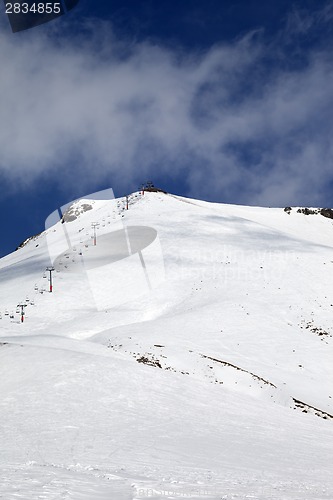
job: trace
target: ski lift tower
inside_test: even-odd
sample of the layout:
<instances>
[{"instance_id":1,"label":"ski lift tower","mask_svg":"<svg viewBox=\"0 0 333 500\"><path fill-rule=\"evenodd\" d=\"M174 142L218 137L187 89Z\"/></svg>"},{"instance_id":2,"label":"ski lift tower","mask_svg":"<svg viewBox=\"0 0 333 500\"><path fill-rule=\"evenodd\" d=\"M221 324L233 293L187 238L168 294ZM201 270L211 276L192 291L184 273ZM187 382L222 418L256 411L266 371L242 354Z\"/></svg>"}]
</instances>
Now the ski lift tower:
<instances>
[{"instance_id":1,"label":"ski lift tower","mask_svg":"<svg viewBox=\"0 0 333 500\"><path fill-rule=\"evenodd\" d=\"M53 289L52 276L52 272L56 269L53 267L48 267L47 266L46 271L48 271L50 275L49 278L49 284L50 282L49 288L49 292L52 293Z\"/></svg>"},{"instance_id":2,"label":"ski lift tower","mask_svg":"<svg viewBox=\"0 0 333 500\"><path fill-rule=\"evenodd\" d=\"M93 239L94 245L95 247L97 243L96 230L99 226L100 224L97 222L92 222L91 225L92 229L93 227L94 234Z\"/></svg>"},{"instance_id":3,"label":"ski lift tower","mask_svg":"<svg viewBox=\"0 0 333 500\"><path fill-rule=\"evenodd\" d=\"M27 307L28 304L21 303L16 306L21 309L21 323L25 322L24 321L24 317L25 313L24 308Z\"/></svg>"}]
</instances>

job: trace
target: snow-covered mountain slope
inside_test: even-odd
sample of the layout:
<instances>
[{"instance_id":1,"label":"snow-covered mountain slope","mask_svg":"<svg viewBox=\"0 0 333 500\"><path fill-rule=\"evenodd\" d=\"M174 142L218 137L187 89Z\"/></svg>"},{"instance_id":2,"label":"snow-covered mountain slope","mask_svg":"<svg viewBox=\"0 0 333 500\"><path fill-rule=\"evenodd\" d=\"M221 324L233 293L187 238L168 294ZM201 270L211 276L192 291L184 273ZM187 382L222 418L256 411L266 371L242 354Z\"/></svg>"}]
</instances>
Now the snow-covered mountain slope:
<instances>
[{"instance_id":1,"label":"snow-covered mountain slope","mask_svg":"<svg viewBox=\"0 0 333 500\"><path fill-rule=\"evenodd\" d=\"M319 213L307 215L294 208L289 213L280 208L247 207L209 203L161 193L135 193L129 197L129 211L124 199L105 201L78 200L61 221L27 242L22 248L0 260L0 330L1 410L0 499L137 499L141 498L278 499L333 499L333 480L331 476L333 421L332 317L333 313L333 221ZM43 275L49 265L54 265L52 293L48 293L49 282ZM91 223L98 222L97 245L93 246ZM16 305L26 304L23 324Z\"/></svg>"}]
</instances>

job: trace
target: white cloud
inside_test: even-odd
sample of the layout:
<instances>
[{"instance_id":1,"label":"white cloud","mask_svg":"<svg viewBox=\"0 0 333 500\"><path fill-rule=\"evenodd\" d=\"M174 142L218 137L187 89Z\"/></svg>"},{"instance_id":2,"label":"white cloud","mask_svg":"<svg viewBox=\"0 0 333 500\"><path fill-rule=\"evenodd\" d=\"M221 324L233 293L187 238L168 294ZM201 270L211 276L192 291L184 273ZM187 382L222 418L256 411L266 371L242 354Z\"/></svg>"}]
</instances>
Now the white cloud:
<instances>
[{"instance_id":1,"label":"white cloud","mask_svg":"<svg viewBox=\"0 0 333 500\"><path fill-rule=\"evenodd\" d=\"M328 50L309 53L307 63L298 69L286 69L281 60L281 49L272 43L267 47L259 33L253 33L233 43L217 45L202 53L188 53L145 42L129 46L113 37L111 27L105 23L92 24L82 36L71 36L54 33L48 38L43 30L30 31L17 37L8 33L0 35L0 171L10 179L25 178L27 182L34 182L41 174L49 173L70 182L81 182L83 192L97 179L112 179L112 188L161 176L181 178L190 195L237 202L277 205L311 202L320 204L328 182L333 180L331 139L333 131L333 63ZM275 53L279 55L278 66L272 65Z\"/></svg>"}]
</instances>

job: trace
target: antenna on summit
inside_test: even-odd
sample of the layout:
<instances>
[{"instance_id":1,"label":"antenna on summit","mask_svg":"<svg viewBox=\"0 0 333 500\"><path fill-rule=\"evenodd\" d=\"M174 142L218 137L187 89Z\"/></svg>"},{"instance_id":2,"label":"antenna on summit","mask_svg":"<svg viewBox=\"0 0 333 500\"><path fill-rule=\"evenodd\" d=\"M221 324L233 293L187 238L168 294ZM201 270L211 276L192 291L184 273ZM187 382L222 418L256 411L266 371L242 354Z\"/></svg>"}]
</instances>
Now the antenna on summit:
<instances>
[{"instance_id":1,"label":"antenna on summit","mask_svg":"<svg viewBox=\"0 0 333 500\"><path fill-rule=\"evenodd\" d=\"M143 185L142 190L143 190L142 194L144 194L145 190L147 192L160 192L166 194L168 193L164 190L160 188L156 187L152 181L147 181L146 184Z\"/></svg>"}]
</instances>

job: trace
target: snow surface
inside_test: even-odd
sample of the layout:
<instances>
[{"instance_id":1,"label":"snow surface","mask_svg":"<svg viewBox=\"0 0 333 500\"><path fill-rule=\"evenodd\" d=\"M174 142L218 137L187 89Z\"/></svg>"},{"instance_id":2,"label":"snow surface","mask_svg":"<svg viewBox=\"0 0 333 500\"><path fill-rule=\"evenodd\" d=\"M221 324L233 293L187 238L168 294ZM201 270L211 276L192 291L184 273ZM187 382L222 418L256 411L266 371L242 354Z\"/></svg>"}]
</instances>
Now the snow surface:
<instances>
[{"instance_id":1,"label":"snow surface","mask_svg":"<svg viewBox=\"0 0 333 500\"><path fill-rule=\"evenodd\" d=\"M27 241L24 247L0 260L0 327L1 413L0 498L8 500L26 499L116 500L189 498L194 499L320 500L333 498L332 456L333 418L332 314L333 310L333 221L318 214L306 215L293 208L289 215L281 208L246 207L203 202L160 193L132 193L127 212L124 199L89 201L93 209L84 210L87 200L77 201L72 210L80 215L63 224L59 222L40 235ZM51 263L55 268L53 293L48 293L48 281L42 274ZM27 304L24 324L15 309L19 303ZM92 240L91 222L99 222L96 248ZM133 243L132 254L126 250L123 230Z\"/></svg>"}]
</instances>

